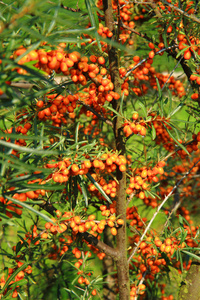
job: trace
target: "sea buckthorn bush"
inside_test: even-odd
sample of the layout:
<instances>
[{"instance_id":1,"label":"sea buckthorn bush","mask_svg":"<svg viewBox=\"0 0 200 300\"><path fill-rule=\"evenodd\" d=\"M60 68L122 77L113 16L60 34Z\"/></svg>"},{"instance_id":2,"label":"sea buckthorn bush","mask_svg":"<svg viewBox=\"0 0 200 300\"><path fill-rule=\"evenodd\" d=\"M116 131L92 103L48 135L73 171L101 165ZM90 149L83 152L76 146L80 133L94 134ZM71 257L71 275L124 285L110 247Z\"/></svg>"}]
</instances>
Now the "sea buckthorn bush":
<instances>
[{"instance_id":1,"label":"sea buckthorn bush","mask_svg":"<svg viewBox=\"0 0 200 300\"><path fill-rule=\"evenodd\" d=\"M199 113L200 109L200 13L197 1L160 0L156 1L102 0L68 1L67 6L59 1L21 1L0 3L1 18L0 23L0 176L0 299L124 299L137 300L158 299L162 300L199 299L199 246L200 143Z\"/></svg>"}]
</instances>

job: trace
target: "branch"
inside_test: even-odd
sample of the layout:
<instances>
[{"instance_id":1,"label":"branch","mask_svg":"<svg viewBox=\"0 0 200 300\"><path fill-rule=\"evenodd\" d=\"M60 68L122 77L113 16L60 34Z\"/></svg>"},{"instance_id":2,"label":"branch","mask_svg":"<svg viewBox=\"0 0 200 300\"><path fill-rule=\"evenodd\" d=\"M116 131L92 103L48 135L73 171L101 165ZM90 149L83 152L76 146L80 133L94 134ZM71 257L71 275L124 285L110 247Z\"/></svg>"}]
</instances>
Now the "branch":
<instances>
[{"instance_id":1,"label":"branch","mask_svg":"<svg viewBox=\"0 0 200 300\"><path fill-rule=\"evenodd\" d=\"M173 188L170 193L166 196L161 204L160 204L149 223L136 246L133 250L129 257L128 262L130 262L130 261L137 251L147 232L150 228L151 225L158 214L158 213L163 206L167 201L176 189L182 182L190 173L195 166L200 162L200 158L189 170L177 183Z\"/></svg>"},{"instance_id":2,"label":"branch","mask_svg":"<svg viewBox=\"0 0 200 300\"><path fill-rule=\"evenodd\" d=\"M162 15L158 9L156 4L154 0L150 0L151 4L150 5L152 8L157 18L162 18Z\"/></svg>"},{"instance_id":3,"label":"branch","mask_svg":"<svg viewBox=\"0 0 200 300\"><path fill-rule=\"evenodd\" d=\"M126 73L126 75L122 78L125 79L130 75L130 73L136 69L149 59L149 57L146 58L141 61ZM164 48L156 52L155 51L155 55L159 55L161 53L165 51L168 51L166 52L170 51L170 50L178 47L178 45L174 45L167 48Z\"/></svg>"},{"instance_id":4,"label":"branch","mask_svg":"<svg viewBox=\"0 0 200 300\"><path fill-rule=\"evenodd\" d=\"M169 80L173 74L176 69L183 58L182 55L181 57L172 71L169 75L162 88L161 91L162 92L167 84ZM149 114L153 108L153 107L157 101L159 97L159 94L158 94L152 105L149 109L147 113Z\"/></svg>"},{"instance_id":5,"label":"branch","mask_svg":"<svg viewBox=\"0 0 200 300\"><path fill-rule=\"evenodd\" d=\"M97 118L103 121L110 126L113 127L113 123L109 120L104 117L96 112L93 108L89 106L80 100L78 100L79 103L85 107L86 107L86 109L90 111L95 115L97 116Z\"/></svg>"},{"instance_id":6,"label":"branch","mask_svg":"<svg viewBox=\"0 0 200 300\"><path fill-rule=\"evenodd\" d=\"M200 24L200 19L198 19L195 15L191 14L191 15L177 7L176 7L173 5L164 0L161 0L161 2L167 5L174 10L178 11L179 13L186 17L191 19L191 20Z\"/></svg>"},{"instance_id":7,"label":"branch","mask_svg":"<svg viewBox=\"0 0 200 300\"><path fill-rule=\"evenodd\" d=\"M139 32L134 29L129 27L130 26L125 25L121 20L121 26L126 29L145 39L146 40L150 41L148 42L153 42L154 44L158 46L158 43L156 42L151 38L146 35L146 33L144 34Z\"/></svg>"},{"instance_id":8,"label":"branch","mask_svg":"<svg viewBox=\"0 0 200 300\"><path fill-rule=\"evenodd\" d=\"M62 4L61 3L61 7L67 10L74 12L79 12L82 10L79 8L75 9L70 7L65 6Z\"/></svg>"},{"instance_id":9,"label":"branch","mask_svg":"<svg viewBox=\"0 0 200 300\"><path fill-rule=\"evenodd\" d=\"M116 261L118 260L119 254L117 250L109 246L103 242L97 239L98 238L92 235L87 232L85 232L81 234L81 235L88 243L94 246L106 254L110 256Z\"/></svg>"},{"instance_id":10,"label":"branch","mask_svg":"<svg viewBox=\"0 0 200 300\"><path fill-rule=\"evenodd\" d=\"M91 107L86 104L79 99L78 98L78 102L85 107L86 107L86 109L90 111L95 115L97 116L97 118L103 121L107 124L111 126L112 127L113 127L113 123L109 120L104 117L98 113ZM71 95L74 95L71 91L67 89L66 91Z\"/></svg>"}]
</instances>

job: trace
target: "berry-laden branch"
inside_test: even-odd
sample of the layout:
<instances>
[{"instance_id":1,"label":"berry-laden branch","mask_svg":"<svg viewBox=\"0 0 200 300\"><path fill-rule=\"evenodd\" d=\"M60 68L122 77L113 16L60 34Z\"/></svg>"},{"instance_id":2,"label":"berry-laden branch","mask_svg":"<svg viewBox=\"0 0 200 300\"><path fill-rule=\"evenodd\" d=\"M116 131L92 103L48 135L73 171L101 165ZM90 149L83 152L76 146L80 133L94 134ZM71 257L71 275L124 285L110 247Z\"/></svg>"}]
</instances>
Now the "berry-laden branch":
<instances>
[{"instance_id":1,"label":"berry-laden branch","mask_svg":"<svg viewBox=\"0 0 200 300\"><path fill-rule=\"evenodd\" d=\"M109 246L103 242L99 240L94 236L88 233L89 232L85 232L81 234L86 241L90 244L94 246L103 252L107 255L111 256L115 261L117 261L119 256L117 250Z\"/></svg>"},{"instance_id":2,"label":"berry-laden branch","mask_svg":"<svg viewBox=\"0 0 200 300\"><path fill-rule=\"evenodd\" d=\"M190 173L195 166L199 163L200 159L186 172L186 173L176 184L171 191L164 199L157 209L145 230L136 246L131 253L128 259L128 261L129 263L137 251L147 232L150 229L151 225L161 209L167 201L171 196L173 193L182 182Z\"/></svg>"},{"instance_id":3,"label":"berry-laden branch","mask_svg":"<svg viewBox=\"0 0 200 300\"><path fill-rule=\"evenodd\" d=\"M96 115L99 120L101 120L110 126L113 127L113 123L109 120L105 118L105 117L101 115L93 109L93 108L86 104L82 101L79 99L78 98L78 103L79 103L84 106L87 110L92 112L95 116ZM72 92L71 94L71 91L67 90L67 91L70 95L74 96Z\"/></svg>"},{"instance_id":4,"label":"berry-laden branch","mask_svg":"<svg viewBox=\"0 0 200 300\"><path fill-rule=\"evenodd\" d=\"M161 2L165 4L174 10L178 12L184 16L190 19L195 22L199 23L200 25L200 19L199 19L193 14L189 14L186 12L175 6L168 2L164 0L161 0Z\"/></svg>"},{"instance_id":5,"label":"berry-laden branch","mask_svg":"<svg viewBox=\"0 0 200 300\"><path fill-rule=\"evenodd\" d=\"M116 264L117 268L119 295L119 299L129 299L130 295L129 273L129 269L127 260L126 225L126 172L121 172L118 168L117 173L117 179L119 183L116 198L116 206L117 214L124 221L124 225L120 228L118 230L116 238L117 245L117 249L119 254L118 260ZM119 72L119 58L117 49L109 45L108 52L110 71L111 78L114 85L114 91L121 95L121 82ZM115 114L114 121L114 128L115 142L117 151L120 151L122 155L125 155L125 142L123 130L123 119L119 116ZM108 29L114 33L114 22L112 6L112 0L103 0L103 6L105 17L105 24ZM116 101L118 102L112 103L114 109L119 113L120 107L120 101Z\"/></svg>"},{"instance_id":6,"label":"berry-laden branch","mask_svg":"<svg viewBox=\"0 0 200 300\"><path fill-rule=\"evenodd\" d=\"M124 79L128 77L131 73L132 72L140 66L149 59L149 56L147 57L142 60L132 68L128 71L124 77ZM170 46L166 48L163 48L155 53L154 52L154 56L157 55L159 55L166 51L167 52L173 49L178 47L178 45L172 45L174 46Z\"/></svg>"}]
</instances>

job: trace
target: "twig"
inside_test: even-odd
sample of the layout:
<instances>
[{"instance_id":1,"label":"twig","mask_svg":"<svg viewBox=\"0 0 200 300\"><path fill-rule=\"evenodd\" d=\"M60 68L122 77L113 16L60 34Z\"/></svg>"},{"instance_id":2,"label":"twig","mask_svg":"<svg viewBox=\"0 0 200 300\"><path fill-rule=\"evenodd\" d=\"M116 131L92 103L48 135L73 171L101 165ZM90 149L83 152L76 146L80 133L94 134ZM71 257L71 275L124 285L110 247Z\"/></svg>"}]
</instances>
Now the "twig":
<instances>
[{"instance_id":1,"label":"twig","mask_svg":"<svg viewBox=\"0 0 200 300\"><path fill-rule=\"evenodd\" d=\"M96 112L93 108L89 106L79 99L77 100L78 102L79 103L85 107L86 107L86 109L90 111L95 115L97 116L97 118L103 121L107 124L111 126L112 127L113 127L113 123L109 120L104 117ZM69 90L67 89L66 91L71 95L73 95L73 93Z\"/></svg>"},{"instance_id":2,"label":"twig","mask_svg":"<svg viewBox=\"0 0 200 300\"><path fill-rule=\"evenodd\" d=\"M130 261L137 251L147 232L150 229L151 225L158 214L158 213L163 206L167 201L176 189L181 183L190 173L195 166L200 162L200 158L189 170L176 184L171 191L164 199L157 209L145 230L136 246L133 250L128 259L129 264L130 262Z\"/></svg>"},{"instance_id":3,"label":"twig","mask_svg":"<svg viewBox=\"0 0 200 300\"><path fill-rule=\"evenodd\" d=\"M126 204L127 208L129 204L133 198L135 196L136 192L132 192L127 200Z\"/></svg>"},{"instance_id":4,"label":"twig","mask_svg":"<svg viewBox=\"0 0 200 300\"><path fill-rule=\"evenodd\" d=\"M162 15L160 11L158 10L157 5L154 0L149 1L151 2L150 6L151 6L157 18L162 18Z\"/></svg>"},{"instance_id":5,"label":"twig","mask_svg":"<svg viewBox=\"0 0 200 300\"><path fill-rule=\"evenodd\" d=\"M113 127L113 123L109 120L105 118L99 114L91 107L86 104L80 100L77 101L84 106L85 108L86 106L86 109L90 111L95 115L97 116L97 118L103 121L110 126Z\"/></svg>"},{"instance_id":6,"label":"twig","mask_svg":"<svg viewBox=\"0 0 200 300\"><path fill-rule=\"evenodd\" d=\"M125 25L121 20L121 26L126 29L145 39L149 41L149 42L153 42L154 44L158 46L158 43L154 41L153 40L152 38L146 35L146 33L144 34L139 32L134 29L129 27L130 26Z\"/></svg>"},{"instance_id":7,"label":"twig","mask_svg":"<svg viewBox=\"0 0 200 300\"><path fill-rule=\"evenodd\" d=\"M89 232L85 232L80 235L90 244L94 246L106 254L110 256L116 261L117 261L119 257L118 252L117 250L109 246L103 242L99 240L94 236L88 233Z\"/></svg>"},{"instance_id":8,"label":"twig","mask_svg":"<svg viewBox=\"0 0 200 300\"><path fill-rule=\"evenodd\" d=\"M183 201L180 201L176 203L175 204L168 216L168 217L163 227L161 234L163 233L165 228L166 228L171 217L174 212L178 209L182 202Z\"/></svg>"},{"instance_id":9,"label":"twig","mask_svg":"<svg viewBox=\"0 0 200 300\"><path fill-rule=\"evenodd\" d=\"M80 8L75 9L70 7L65 6L62 4L61 3L61 7L67 10L74 12L80 12L81 11Z\"/></svg>"},{"instance_id":10,"label":"twig","mask_svg":"<svg viewBox=\"0 0 200 300\"><path fill-rule=\"evenodd\" d=\"M173 74L176 69L183 58L182 55L181 57L172 71L168 77L161 90L162 91L163 91L167 83ZM149 109L147 113L149 114L153 108L153 107L157 101L159 96L158 94L152 105Z\"/></svg>"},{"instance_id":11,"label":"twig","mask_svg":"<svg viewBox=\"0 0 200 300\"><path fill-rule=\"evenodd\" d=\"M149 59L149 57L146 58L141 61L126 73L126 75L122 78L125 79L130 75L130 73L136 69ZM169 51L170 50L178 47L178 45L175 45L171 46L167 48L163 48L160 50L156 52L155 51L155 55L157 55L165 51Z\"/></svg>"},{"instance_id":12,"label":"twig","mask_svg":"<svg viewBox=\"0 0 200 300\"><path fill-rule=\"evenodd\" d=\"M137 292L136 290L136 295L134 300L137 300L138 299L139 287L143 282L145 278L146 274L147 276L147 272L146 270L143 274L141 279L138 285Z\"/></svg>"},{"instance_id":13,"label":"twig","mask_svg":"<svg viewBox=\"0 0 200 300\"><path fill-rule=\"evenodd\" d=\"M173 5L169 3L164 0L161 0L161 2L167 5L174 10L178 11L179 13L188 18L189 18L195 22L199 23L200 25L200 19L195 16L196 15L191 14L191 15L177 7L176 7Z\"/></svg>"}]
</instances>

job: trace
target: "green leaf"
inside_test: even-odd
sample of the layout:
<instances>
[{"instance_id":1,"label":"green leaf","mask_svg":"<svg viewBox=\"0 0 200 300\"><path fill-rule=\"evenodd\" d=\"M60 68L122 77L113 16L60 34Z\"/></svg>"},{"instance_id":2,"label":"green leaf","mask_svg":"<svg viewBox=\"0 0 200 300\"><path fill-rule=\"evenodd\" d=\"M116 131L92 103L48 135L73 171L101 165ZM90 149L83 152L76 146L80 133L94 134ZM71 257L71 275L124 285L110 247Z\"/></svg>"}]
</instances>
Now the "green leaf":
<instances>
[{"instance_id":1,"label":"green leaf","mask_svg":"<svg viewBox=\"0 0 200 300\"><path fill-rule=\"evenodd\" d=\"M86 175L88 178L95 186L98 190L109 203L113 203L112 202L110 199L101 187L89 173L86 174Z\"/></svg>"},{"instance_id":2,"label":"green leaf","mask_svg":"<svg viewBox=\"0 0 200 300\"><path fill-rule=\"evenodd\" d=\"M190 155L186 148L187 147L183 147L185 146L183 145L179 142L178 141L172 134L169 129L164 125L166 124L163 124L166 129L166 130L170 136L176 143L177 144L178 144L181 149L185 151L188 155Z\"/></svg>"},{"instance_id":3,"label":"green leaf","mask_svg":"<svg viewBox=\"0 0 200 300\"><path fill-rule=\"evenodd\" d=\"M65 187L65 185L59 185L55 183L56 184L48 185L42 185L22 183L24 184L20 185L19 184L14 187L23 187L23 189L14 190L18 193L22 193L30 191L33 191L39 189L51 190L52 191L59 190L63 190Z\"/></svg>"},{"instance_id":4,"label":"green leaf","mask_svg":"<svg viewBox=\"0 0 200 300\"><path fill-rule=\"evenodd\" d=\"M75 298L81 300L82 298L83 297L79 297L78 294L77 295L74 291L67 288L62 288L65 290L68 292L69 292L70 295L73 294L77 297Z\"/></svg>"},{"instance_id":5,"label":"green leaf","mask_svg":"<svg viewBox=\"0 0 200 300\"><path fill-rule=\"evenodd\" d=\"M87 189L82 176L80 175L77 176L79 184L81 188L85 201L86 208L88 205L88 196Z\"/></svg>"},{"instance_id":6,"label":"green leaf","mask_svg":"<svg viewBox=\"0 0 200 300\"><path fill-rule=\"evenodd\" d=\"M146 197L150 196L155 199L157 196L157 195L147 190L145 190L145 194L148 196Z\"/></svg>"},{"instance_id":7,"label":"green leaf","mask_svg":"<svg viewBox=\"0 0 200 300\"><path fill-rule=\"evenodd\" d=\"M92 26L96 28L95 35L96 41L97 39L98 48L101 49L101 46L99 36L97 32L99 25L99 24L98 20L97 15L95 10L95 14L92 10L92 5L93 7L91 0L85 0L85 4L88 11L89 16L90 20Z\"/></svg>"},{"instance_id":8,"label":"green leaf","mask_svg":"<svg viewBox=\"0 0 200 300\"><path fill-rule=\"evenodd\" d=\"M95 30L97 28L93 27L90 27L86 29L84 28L76 29L72 29L62 30L55 32L50 35L50 37L55 36L57 36L59 34L73 34L77 35L78 34L82 34L84 33L89 34Z\"/></svg>"},{"instance_id":9,"label":"green leaf","mask_svg":"<svg viewBox=\"0 0 200 300\"><path fill-rule=\"evenodd\" d=\"M145 116L145 119L147 117L147 113L146 109L144 105L141 101L137 101L138 106L141 108Z\"/></svg>"},{"instance_id":10,"label":"green leaf","mask_svg":"<svg viewBox=\"0 0 200 300\"><path fill-rule=\"evenodd\" d=\"M195 259L200 261L200 256L198 256L195 254L182 249L181 252L182 252L190 256Z\"/></svg>"},{"instance_id":11,"label":"green leaf","mask_svg":"<svg viewBox=\"0 0 200 300\"><path fill-rule=\"evenodd\" d=\"M158 78L156 76L156 81L158 89L158 95L160 99L162 96L162 92Z\"/></svg>"},{"instance_id":12,"label":"green leaf","mask_svg":"<svg viewBox=\"0 0 200 300\"><path fill-rule=\"evenodd\" d=\"M152 128L151 132L152 136L152 140L155 140L156 136L156 131L154 126L152 125L154 124L150 125L152 126L151 130Z\"/></svg>"},{"instance_id":13,"label":"green leaf","mask_svg":"<svg viewBox=\"0 0 200 300\"><path fill-rule=\"evenodd\" d=\"M75 139L76 147L76 151L78 151L78 138L79 130L79 126L80 122L78 122L76 126L75 133Z\"/></svg>"},{"instance_id":14,"label":"green leaf","mask_svg":"<svg viewBox=\"0 0 200 300\"><path fill-rule=\"evenodd\" d=\"M34 208L27 204L11 197L6 195L6 198L19 205L29 210L37 215L41 217L46 221L54 224L54 222L46 215L34 209Z\"/></svg>"},{"instance_id":15,"label":"green leaf","mask_svg":"<svg viewBox=\"0 0 200 300\"><path fill-rule=\"evenodd\" d=\"M175 122L181 122L189 124L195 124L195 122L183 120L181 119L171 119L170 117L170 121Z\"/></svg>"},{"instance_id":16,"label":"green leaf","mask_svg":"<svg viewBox=\"0 0 200 300\"><path fill-rule=\"evenodd\" d=\"M117 116L121 116L121 114L111 107L109 106L105 107L109 110L110 110L116 114Z\"/></svg>"},{"instance_id":17,"label":"green leaf","mask_svg":"<svg viewBox=\"0 0 200 300\"><path fill-rule=\"evenodd\" d=\"M184 52L190 48L190 44L189 46L185 44L182 45L187 46L185 48L180 51L179 52L176 57L177 58L183 54Z\"/></svg>"},{"instance_id":18,"label":"green leaf","mask_svg":"<svg viewBox=\"0 0 200 300\"><path fill-rule=\"evenodd\" d=\"M183 218L179 213L179 223L182 228L184 228L183 223Z\"/></svg>"},{"instance_id":19,"label":"green leaf","mask_svg":"<svg viewBox=\"0 0 200 300\"><path fill-rule=\"evenodd\" d=\"M56 21L56 19L58 15L58 8L55 8L54 16L53 17L51 22L49 26L48 25L47 35L49 35L51 31L52 31L56 24L57 19Z\"/></svg>"},{"instance_id":20,"label":"green leaf","mask_svg":"<svg viewBox=\"0 0 200 300\"><path fill-rule=\"evenodd\" d=\"M26 263L24 263L21 267L17 268L17 270L12 274L11 275L8 279L5 284L1 290L1 294L3 294L5 290L6 290L12 280L13 282L18 273L24 269L28 266L28 265L27 261Z\"/></svg>"},{"instance_id":21,"label":"green leaf","mask_svg":"<svg viewBox=\"0 0 200 300\"><path fill-rule=\"evenodd\" d=\"M183 107L184 103L180 103L177 107L172 110L167 117L168 118L169 118L179 111L182 107Z\"/></svg>"},{"instance_id":22,"label":"green leaf","mask_svg":"<svg viewBox=\"0 0 200 300\"><path fill-rule=\"evenodd\" d=\"M179 250L180 257L179 255L179 259L181 267L181 271L183 272L183 261L182 256L180 251Z\"/></svg>"}]
</instances>

